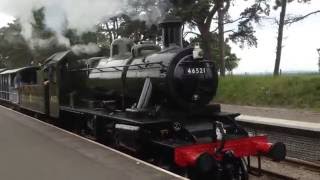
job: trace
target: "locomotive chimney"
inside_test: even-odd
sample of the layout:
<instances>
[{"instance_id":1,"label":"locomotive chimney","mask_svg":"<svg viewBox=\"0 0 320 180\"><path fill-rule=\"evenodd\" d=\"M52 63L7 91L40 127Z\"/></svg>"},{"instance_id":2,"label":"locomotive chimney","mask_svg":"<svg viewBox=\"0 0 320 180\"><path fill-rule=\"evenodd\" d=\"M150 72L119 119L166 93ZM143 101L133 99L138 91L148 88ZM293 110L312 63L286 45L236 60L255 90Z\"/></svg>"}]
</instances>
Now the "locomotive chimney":
<instances>
[{"instance_id":1,"label":"locomotive chimney","mask_svg":"<svg viewBox=\"0 0 320 180\"><path fill-rule=\"evenodd\" d=\"M167 16L160 25L160 26L162 29L162 39L164 48L167 48L171 46L176 46L183 47L183 44L182 39L183 41L182 34L182 21L180 18L172 16Z\"/></svg>"}]
</instances>

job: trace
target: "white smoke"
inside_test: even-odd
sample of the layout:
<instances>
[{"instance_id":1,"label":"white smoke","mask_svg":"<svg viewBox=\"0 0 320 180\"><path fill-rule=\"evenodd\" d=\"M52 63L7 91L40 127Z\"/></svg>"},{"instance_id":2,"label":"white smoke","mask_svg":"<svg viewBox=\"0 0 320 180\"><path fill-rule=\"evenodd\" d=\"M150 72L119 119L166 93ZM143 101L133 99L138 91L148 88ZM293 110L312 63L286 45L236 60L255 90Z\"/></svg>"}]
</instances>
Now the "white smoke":
<instances>
[{"instance_id":1,"label":"white smoke","mask_svg":"<svg viewBox=\"0 0 320 180\"><path fill-rule=\"evenodd\" d=\"M97 53L101 50L100 49L95 43L90 43L88 44L81 44L75 45L71 47L72 52L77 55L86 54L90 55L93 54Z\"/></svg>"},{"instance_id":2,"label":"white smoke","mask_svg":"<svg viewBox=\"0 0 320 180\"><path fill-rule=\"evenodd\" d=\"M13 16L19 19L19 21L22 27L22 31L21 33L26 40L31 40L32 38L32 24L34 23L34 19L32 14L32 10L41 8L37 2L39 0L23 0L19 1L5 0L0 0L0 11Z\"/></svg>"},{"instance_id":3,"label":"white smoke","mask_svg":"<svg viewBox=\"0 0 320 180\"><path fill-rule=\"evenodd\" d=\"M165 12L171 5L170 1L168 0L132 0L129 2L129 6L124 13L130 15L131 19L145 21L148 26L159 23L162 20L163 16L166 12ZM136 9L132 8L130 8L130 5L137 5L144 6L145 10L139 13L141 14L136 14Z\"/></svg>"},{"instance_id":4,"label":"white smoke","mask_svg":"<svg viewBox=\"0 0 320 180\"><path fill-rule=\"evenodd\" d=\"M64 35L65 29L75 29L78 34L80 34L91 31L95 31L98 23L106 21L109 18L117 15L121 13L133 12L136 9L130 7L129 3L133 3L136 1L139 3L149 3L153 0L0 0L0 11L18 18L22 28L22 35L29 43L31 47L39 46L42 47L47 47L55 43L70 47L70 41ZM40 38L33 30L32 25L35 21L32 11L44 8L45 22L46 28L50 29L55 35L54 39L45 40ZM155 23L163 13L163 9L159 6L161 8L152 8L148 10L148 14L141 13L138 17L132 17L136 19L138 18L147 22L148 23ZM162 3L168 0L160 0Z\"/></svg>"}]
</instances>

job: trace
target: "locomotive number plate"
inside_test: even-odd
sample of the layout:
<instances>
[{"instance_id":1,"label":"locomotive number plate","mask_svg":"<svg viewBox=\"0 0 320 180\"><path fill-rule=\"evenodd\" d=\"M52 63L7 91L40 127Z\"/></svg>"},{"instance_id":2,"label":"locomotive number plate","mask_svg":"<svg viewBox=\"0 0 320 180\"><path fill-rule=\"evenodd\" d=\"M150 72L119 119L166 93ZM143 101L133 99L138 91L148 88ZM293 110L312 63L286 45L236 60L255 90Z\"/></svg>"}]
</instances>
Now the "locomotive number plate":
<instances>
[{"instance_id":1,"label":"locomotive number plate","mask_svg":"<svg viewBox=\"0 0 320 180\"><path fill-rule=\"evenodd\" d=\"M201 67L197 67L195 68L187 68L186 70L186 74L205 74L207 70L205 69L207 68Z\"/></svg>"}]
</instances>

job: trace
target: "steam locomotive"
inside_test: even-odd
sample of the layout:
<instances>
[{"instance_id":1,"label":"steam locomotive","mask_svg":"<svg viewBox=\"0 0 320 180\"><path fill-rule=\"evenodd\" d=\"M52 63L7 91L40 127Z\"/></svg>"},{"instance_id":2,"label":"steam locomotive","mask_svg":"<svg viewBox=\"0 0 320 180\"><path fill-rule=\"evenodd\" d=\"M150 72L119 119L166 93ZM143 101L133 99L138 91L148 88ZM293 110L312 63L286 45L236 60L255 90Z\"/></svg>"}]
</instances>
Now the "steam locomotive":
<instances>
[{"instance_id":1,"label":"steam locomotive","mask_svg":"<svg viewBox=\"0 0 320 180\"><path fill-rule=\"evenodd\" d=\"M221 112L219 104L210 103L217 91L218 83L218 75L212 60L197 56L192 47L183 48L182 41L182 23L178 18L169 17L160 24L162 30L163 48L149 42L134 44L132 40L124 38L115 40L111 45L111 58L97 57L88 59L79 57L70 51L56 53L47 59L44 65L3 71L0 75L1 92L0 99L4 102L8 102L20 108L55 118L69 128L77 129L82 133L94 137L100 141L131 151L159 165L164 165L193 179L248 179L248 170L245 157L265 155L277 161L283 160L286 155L285 145L280 142L273 144L269 142L266 136L251 136L234 120L239 114Z\"/></svg>"}]
</instances>

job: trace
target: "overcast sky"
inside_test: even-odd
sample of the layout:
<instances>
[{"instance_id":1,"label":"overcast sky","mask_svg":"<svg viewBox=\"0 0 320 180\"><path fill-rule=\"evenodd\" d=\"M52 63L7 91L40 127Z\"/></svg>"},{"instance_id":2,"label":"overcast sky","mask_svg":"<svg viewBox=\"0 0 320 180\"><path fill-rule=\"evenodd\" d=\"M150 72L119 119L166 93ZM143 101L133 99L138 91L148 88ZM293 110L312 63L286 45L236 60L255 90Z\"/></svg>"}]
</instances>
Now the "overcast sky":
<instances>
[{"instance_id":1,"label":"overcast sky","mask_svg":"<svg viewBox=\"0 0 320 180\"><path fill-rule=\"evenodd\" d=\"M12 21L13 19L14 18L1 12L0 13L0 27L2 27L6 25L7 25L7 23Z\"/></svg>"},{"instance_id":2,"label":"overcast sky","mask_svg":"<svg viewBox=\"0 0 320 180\"><path fill-rule=\"evenodd\" d=\"M281 69L284 71L318 71L318 54L316 49L320 47L320 13L309 17L302 22L297 23L285 28L284 37L282 58L281 65ZM246 47L242 49L237 45L232 44L233 50L241 60L239 66L235 71L237 73L254 73L258 72L260 73L273 72L275 57L276 44L277 30L277 26L269 22L265 22L261 25L256 27L256 33L258 40L258 48L252 47L250 48ZM294 3L290 3L287 10L288 14L304 14L320 8L320 0L313 0L312 3L301 5ZM231 15L237 16L243 9L246 5L241 1L237 1L237 3L230 9ZM0 27L4 26L9 22L13 20L13 17L0 12ZM280 12L272 12L272 16L278 16Z\"/></svg>"},{"instance_id":3,"label":"overcast sky","mask_svg":"<svg viewBox=\"0 0 320 180\"><path fill-rule=\"evenodd\" d=\"M280 66L283 71L318 71L318 54L316 49L320 48L320 14L316 14L302 21L285 28L284 33L283 50L282 55L281 66ZM270 21L262 23L262 26L257 26L256 33L258 40L258 47L240 49L238 45L232 45L233 49L232 49L241 59L239 67L234 71L238 73L253 72L260 72L264 73L269 72L273 72L275 59L277 31L277 25L273 24ZM287 14L296 14L296 15L309 13L309 12L320 9L320 0L313 0L312 3L305 4L291 3L287 5ZM233 15L237 15L243 6L242 2L235 5L230 11ZM280 12L279 11L275 12L273 11L270 15L278 17Z\"/></svg>"}]
</instances>

